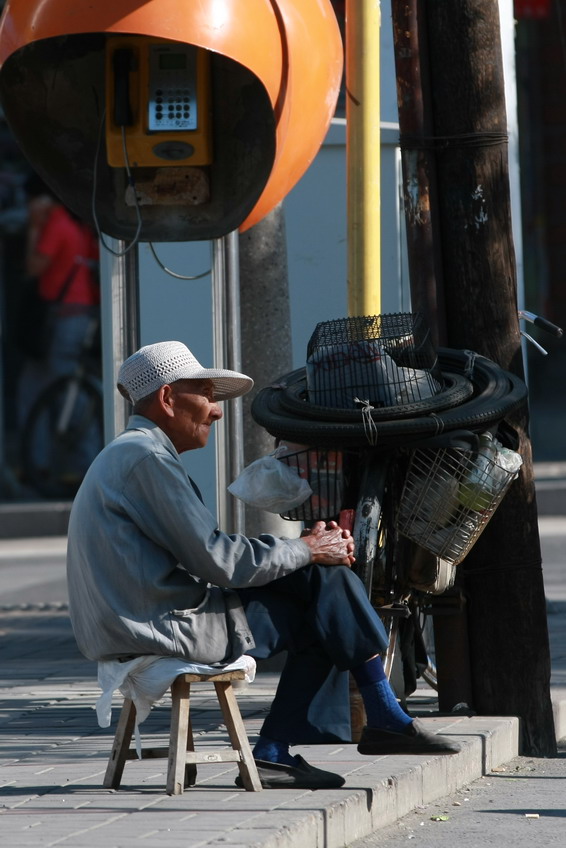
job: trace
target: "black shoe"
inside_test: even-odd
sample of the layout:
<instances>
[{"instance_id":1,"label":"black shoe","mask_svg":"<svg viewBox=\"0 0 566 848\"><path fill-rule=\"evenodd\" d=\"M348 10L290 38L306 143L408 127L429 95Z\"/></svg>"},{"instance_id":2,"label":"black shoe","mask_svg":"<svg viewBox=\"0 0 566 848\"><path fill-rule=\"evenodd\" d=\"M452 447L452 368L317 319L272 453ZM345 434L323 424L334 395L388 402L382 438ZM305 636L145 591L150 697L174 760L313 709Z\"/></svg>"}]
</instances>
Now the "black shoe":
<instances>
[{"instance_id":1,"label":"black shoe","mask_svg":"<svg viewBox=\"0 0 566 848\"><path fill-rule=\"evenodd\" d=\"M331 772L319 769L308 763L298 754L295 758L298 764L294 766L255 759L262 788L320 789L340 788L346 780L341 776ZM235 780L237 786L243 789L243 783L239 774Z\"/></svg>"},{"instance_id":2,"label":"black shoe","mask_svg":"<svg viewBox=\"0 0 566 848\"><path fill-rule=\"evenodd\" d=\"M364 728L357 749L360 754L368 755L407 754L436 753L458 753L462 748L457 741L441 735L434 734L428 731L420 721L414 720L404 732L394 732L368 727Z\"/></svg>"}]
</instances>

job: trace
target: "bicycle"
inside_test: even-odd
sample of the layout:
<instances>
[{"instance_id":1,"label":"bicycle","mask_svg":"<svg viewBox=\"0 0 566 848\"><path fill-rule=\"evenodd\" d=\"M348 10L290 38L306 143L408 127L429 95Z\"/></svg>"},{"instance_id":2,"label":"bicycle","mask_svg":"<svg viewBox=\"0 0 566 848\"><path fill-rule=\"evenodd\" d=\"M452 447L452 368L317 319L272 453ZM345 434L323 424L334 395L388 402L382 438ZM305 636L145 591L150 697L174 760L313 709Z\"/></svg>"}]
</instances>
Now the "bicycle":
<instances>
[{"instance_id":1,"label":"bicycle","mask_svg":"<svg viewBox=\"0 0 566 848\"><path fill-rule=\"evenodd\" d=\"M96 353L100 328L99 318L93 318L83 340L80 354L74 371L56 379L44 389L33 405L23 428L21 447L21 464L25 480L40 494L49 498L72 499L76 492L89 465L103 446L103 402L98 360Z\"/></svg>"},{"instance_id":2,"label":"bicycle","mask_svg":"<svg viewBox=\"0 0 566 848\"><path fill-rule=\"evenodd\" d=\"M282 517L306 522L335 519L352 530L356 544L356 570L389 633L389 648L384 660L387 676L392 677L400 635L415 642L410 650L401 650L401 661L405 663L402 699L407 696L419 675L436 689L433 645L427 642L429 600L453 586L456 567L480 534L514 478L509 473L490 501L474 503L475 487L466 488L465 481L477 462L480 434L488 431L498 436L509 450L514 448L514 432L505 425L505 418L525 401L527 390L523 381L473 352L441 349L426 356L426 329L417 338L418 316L398 315L343 319L318 326L309 343L310 376L307 368L297 369L258 393L252 405L252 416L281 443L289 444L289 455L280 457L310 481L314 494L305 504ZM413 479L413 492L406 493L407 478L416 456L422 464L416 473L417 483L428 475L435 485L441 470L449 488L446 523L461 535L454 550L447 546L427 549L421 514L417 536L400 523L400 503L418 508ZM380 385L371 402L363 402L364 394L348 385L323 385L317 397L311 366L335 370L352 355L351 345L361 338L366 346L358 362L347 366L358 381L368 362L387 353L385 367L381 361ZM424 371L431 375L435 391L417 392ZM419 376L408 387L390 378L406 377L412 366ZM496 464L491 463L485 479L495 476ZM338 408L328 403L333 391L339 400ZM454 499L454 486L465 503ZM423 467L423 458L430 457L430 468ZM327 352L317 358L316 345ZM347 403L347 394L359 404ZM430 491L424 499L430 509ZM522 313L529 321L538 317Z\"/></svg>"}]
</instances>

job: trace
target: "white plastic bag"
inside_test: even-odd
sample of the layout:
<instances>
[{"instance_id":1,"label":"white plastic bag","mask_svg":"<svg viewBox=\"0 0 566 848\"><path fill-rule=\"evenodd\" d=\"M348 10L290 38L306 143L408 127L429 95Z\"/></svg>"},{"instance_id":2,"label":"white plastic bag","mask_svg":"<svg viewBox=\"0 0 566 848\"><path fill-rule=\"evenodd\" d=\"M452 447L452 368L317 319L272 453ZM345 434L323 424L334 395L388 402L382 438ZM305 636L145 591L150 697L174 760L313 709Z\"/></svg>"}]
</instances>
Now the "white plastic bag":
<instances>
[{"instance_id":1,"label":"white plastic bag","mask_svg":"<svg viewBox=\"0 0 566 848\"><path fill-rule=\"evenodd\" d=\"M500 442L493 437L491 433L487 432L479 437L479 449L474 465L468 472L460 484L459 500L462 505L474 511L481 512L489 508L493 499L510 481L515 479L523 462L522 457L516 452L502 446Z\"/></svg>"},{"instance_id":2,"label":"white plastic bag","mask_svg":"<svg viewBox=\"0 0 566 848\"><path fill-rule=\"evenodd\" d=\"M312 490L307 480L300 477L296 471L276 458L277 451L255 461L245 468L237 478L228 487L228 491L233 495L248 504L276 514L283 513L300 505L312 495Z\"/></svg>"},{"instance_id":3,"label":"white plastic bag","mask_svg":"<svg viewBox=\"0 0 566 848\"><path fill-rule=\"evenodd\" d=\"M419 401L437 394L441 387L427 370L398 366L380 340L363 340L342 344L328 345L314 352L306 361L306 375L309 398L315 404L336 408L355 409L357 400L389 406Z\"/></svg>"}]
</instances>

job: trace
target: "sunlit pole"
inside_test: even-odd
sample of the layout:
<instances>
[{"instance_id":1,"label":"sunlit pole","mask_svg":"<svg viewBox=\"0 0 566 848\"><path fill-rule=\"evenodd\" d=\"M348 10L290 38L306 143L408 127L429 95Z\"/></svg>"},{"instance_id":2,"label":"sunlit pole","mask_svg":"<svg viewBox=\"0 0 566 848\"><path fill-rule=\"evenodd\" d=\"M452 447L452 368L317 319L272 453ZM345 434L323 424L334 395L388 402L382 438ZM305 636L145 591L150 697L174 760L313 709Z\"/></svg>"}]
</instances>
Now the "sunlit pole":
<instances>
[{"instance_id":1,"label":"sunlit pole","mask_svg":"<svg viewBox=\"0 0 566 848\"><path fill-rule=\"evenodd\" d=\"M347 129L347 207L348 229L348 307L350 315L380 314L381 308L380 153L380 0L346 0L346 107Z\"/></svg>"}]
</instances>

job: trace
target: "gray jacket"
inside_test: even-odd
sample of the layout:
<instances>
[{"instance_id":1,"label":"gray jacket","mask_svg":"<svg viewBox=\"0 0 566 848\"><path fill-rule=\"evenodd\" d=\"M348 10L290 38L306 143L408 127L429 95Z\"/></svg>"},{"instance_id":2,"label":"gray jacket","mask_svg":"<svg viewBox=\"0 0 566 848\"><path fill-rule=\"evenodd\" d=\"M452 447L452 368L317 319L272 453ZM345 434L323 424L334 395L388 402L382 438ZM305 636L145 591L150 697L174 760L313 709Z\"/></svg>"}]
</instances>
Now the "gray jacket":
<instances>
[{"instance_id":1,"label":"gray jacket","mask_svg":"<svg viewBox=\"0 0 566 848\"><path fill-rule=\"evenodd\" d=\"M253 647L253 641L238 595L233 589L266 584L310 563L310 548L301 539L283 540L266 534L254 539L220 532L213 516L206 510L170 439L158 426L142 416L132 416L126 429L98 455L86 475L73 504L68 531L67 572L71 620L79 649L90 660L108 660L123 656L149 654L176 656L207 663L230 661Z\"/></svg>"}]
</instances>

